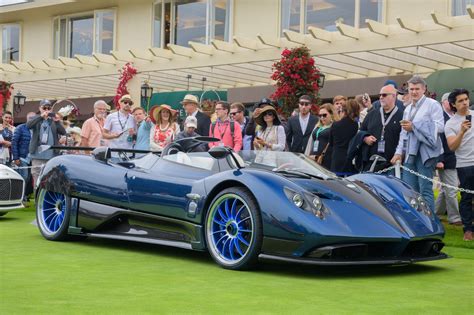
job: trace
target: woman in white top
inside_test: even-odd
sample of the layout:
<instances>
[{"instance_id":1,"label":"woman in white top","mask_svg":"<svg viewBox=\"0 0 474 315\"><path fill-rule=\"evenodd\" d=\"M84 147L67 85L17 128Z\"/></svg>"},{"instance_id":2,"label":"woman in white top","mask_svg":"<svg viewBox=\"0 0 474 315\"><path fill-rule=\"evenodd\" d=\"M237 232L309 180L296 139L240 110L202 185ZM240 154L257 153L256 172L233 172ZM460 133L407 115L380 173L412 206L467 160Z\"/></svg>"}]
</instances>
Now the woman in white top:
<instances>
[{"instance_id":1,"label":"woman in white top","mask_svg":"<svg viewBox=\"0 0 474 315\"><path fill-rule=\"evenodd\" d=\"M180 131L180 127L175 121L176 110L174 110L168 105L164 104L159 106L154 106L150 111L150 117L152 117L154 121L155 125L150 132L150 150L155 151L162 151L169 143L173 142L176 136Z\"/></svg>"},{"instance_id":2,"label":"woman in white top","mask_svg":"<svg viewBox=\"0 0 474 315\"><path fill-rule=\"evenodd\" d=\"M276 111L272 106L264 106L259 115L255 119L256 123L261 127L256 131L256 136L254 142L254 146L255 150L264 151L284 151L286 142L286 136L284 128L281 124Z\"/></svg>"}]
</instances>

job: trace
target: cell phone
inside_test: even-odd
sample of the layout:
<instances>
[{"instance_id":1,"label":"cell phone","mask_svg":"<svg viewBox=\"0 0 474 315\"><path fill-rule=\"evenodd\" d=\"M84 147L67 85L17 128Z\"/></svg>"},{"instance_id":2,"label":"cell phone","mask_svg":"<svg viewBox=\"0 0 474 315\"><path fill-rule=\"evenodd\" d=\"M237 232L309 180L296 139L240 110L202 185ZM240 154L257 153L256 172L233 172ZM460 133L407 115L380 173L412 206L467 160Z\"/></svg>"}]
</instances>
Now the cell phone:
<instances>
[{"instance_id":1,"label":"cell phone","mask_svg":"<svg viewBox=\"0 0 474 315\"><path fill-rule=\"evenodd\" d=\"M400 119L400 123L406 123L410 121L402 119L401 121Z\"/></svg>"},{"instance_id":2,"label":"cell phone","mask_svg":"<svg viewBox=\"0 0 474 315\"><path fill-rule=\"evenodd\" d=\"M55 113L51 112L49 114L48 112L48 117L54 118L56 115Z\"/></svg>"},{"instance_id":3,"label":"cell phone","mask_svg":"<svg viewBox=\"0 0 474 315\"><path fill-rule=\"evenodd\" d=\"M466 118L465 119L470 122L471 122L472 118L472 115L466 115Z\"/></svg>"}]
</instances>

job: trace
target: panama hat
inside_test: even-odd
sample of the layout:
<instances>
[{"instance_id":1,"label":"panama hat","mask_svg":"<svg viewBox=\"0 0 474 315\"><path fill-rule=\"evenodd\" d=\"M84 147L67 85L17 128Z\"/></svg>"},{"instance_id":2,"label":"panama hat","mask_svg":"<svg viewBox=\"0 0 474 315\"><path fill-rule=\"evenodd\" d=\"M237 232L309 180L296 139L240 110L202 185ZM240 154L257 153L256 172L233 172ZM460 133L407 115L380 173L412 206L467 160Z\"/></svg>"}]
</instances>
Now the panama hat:
<instances>
[{"instance_id":1,"label":"panama hat","mask_svg":"<svg viewBox=\"0 0 474 315\"><path fill-rule=\"evenodd\" d=\"M190 94L186 94L184 98L180 103L182 104L187 103L193 103L199 106L199 101L197 96Z\"/></svg>"},{"instance_id":2,"label":"panama hat","mask_svg":"<svg viewBox=\"0 0 474 315\"><path fill-rule=\"evenodd\" d=\"M273 106L268 105L264 107L261 110L260 114L257 116L255 118L256 123L261 126L265 126L266 124L264 121L264 117L265 113L269 111L273 112L274 118L273 124L276 125L280 125L281 123L278 117L278 113L277 112Z\"/></svg>"},{"instance_id":3,"label":"panama hat","mask_svg":"<svg viewBox=\"0 0 474 315\"><path fill-rule=\"evenodd\" d=\"M173 116L175 115L177 111L171 108L172 107L166 104L161 104L163 105L156 105L151 108L150 111L149 115L152 120L155 124L157 123L160 112L165 109L169 111L170 111L172 117Z\"/></svg>"}]
</instances>

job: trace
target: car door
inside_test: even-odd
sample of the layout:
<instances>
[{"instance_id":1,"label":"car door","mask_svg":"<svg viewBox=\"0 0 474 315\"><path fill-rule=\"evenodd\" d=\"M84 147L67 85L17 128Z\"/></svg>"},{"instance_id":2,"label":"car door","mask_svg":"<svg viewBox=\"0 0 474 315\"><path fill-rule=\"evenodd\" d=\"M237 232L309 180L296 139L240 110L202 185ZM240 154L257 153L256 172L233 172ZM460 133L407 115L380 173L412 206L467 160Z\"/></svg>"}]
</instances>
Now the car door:
<instances>
[{"instance_id":1,"label":"car door","mask_svg":"<svg viewBox=\"0 0 474 315\"><path fill-rule=\"evenodd\" d=\"M212 171L197 168L189 165L185 165L164 159L160 159L152 168L147 170L138 168L129 170L126 178L130 203L130 209L147 212L179 219L188 219L193 216L189 214L187 210L190 199L186 196L193 191L193 186L198 186L202 188L201 180L212 174Z\"/></svg>"}]
</instances>

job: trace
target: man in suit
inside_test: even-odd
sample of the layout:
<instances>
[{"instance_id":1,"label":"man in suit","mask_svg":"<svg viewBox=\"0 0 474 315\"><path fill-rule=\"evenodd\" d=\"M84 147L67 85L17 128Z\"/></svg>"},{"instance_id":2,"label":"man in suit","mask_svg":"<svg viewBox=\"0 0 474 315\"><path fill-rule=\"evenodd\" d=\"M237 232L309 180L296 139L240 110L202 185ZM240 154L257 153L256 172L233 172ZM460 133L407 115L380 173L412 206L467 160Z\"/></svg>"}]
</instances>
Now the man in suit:
<instances>
[{"instance_id":1,"label":"man in suit","mask_svg":"<svg viewBox=\"0 0 474 315\"><path fill-rule=\"evenodd\" d=\"M318 119L313 115L310 112L312 104L313 104L312 99L309 95L304 95L299 98L299 114L292 117L288 120L286 135L287 144L288 144L289 151L293 152L304 153L308 140L316 124Z\"/></svg>"},{"instance_id":2,"label":"man in suit","mask_svg":"<svg viewBox=\"0 0 474 315\"><path fill-rule=\"evenodd\" d=\"M209 130L211 122L210 118L205 114L199 111L199 102L197 97L191 94L187 94L181 103L186 113L186 117L192 116L197 119L197 127L195 130L196 133L202 136L209 136Z\"/></svg>"}]
</instances>

